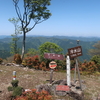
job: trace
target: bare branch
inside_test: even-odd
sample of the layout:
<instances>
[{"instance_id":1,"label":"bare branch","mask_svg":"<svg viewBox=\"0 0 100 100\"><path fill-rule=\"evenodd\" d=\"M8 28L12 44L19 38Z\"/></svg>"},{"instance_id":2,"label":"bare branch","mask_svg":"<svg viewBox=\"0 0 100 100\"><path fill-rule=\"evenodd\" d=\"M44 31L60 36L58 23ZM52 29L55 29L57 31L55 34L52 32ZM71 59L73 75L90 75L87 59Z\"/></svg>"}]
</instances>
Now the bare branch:
<instances>
[{"instance_id":1,"label":"bare branch","mask_svg":"<svg viewBox=\"0 0 100 100\"><path fill-rule=\"evenodd\" d=\"M48 20L46 19L45 19L41 21L36 24L43 23L41 22Z\"/></svg>"},{"instance_id":2,"label":"bare branch","mask_svg":"<svg viewBox=\"0 0 100 100\"><path fill-rule=\"evenodd\" d=\"M15 7L16 12L18 16L18 17L22 23L22 19L20 10L18 6L18 4L19 0L13 0Z\"/></svg>"},{"instance_id":3,"label":"bare branch","mask_svg":"<svg viewBox=\"0 0 100 100\"><path fill-rule=\"evenodd\" d=\"M26 33L30 31L36 26L37 22L35 22L35 24L30 28L26 31Z\"/></svg>"}]
</instances>

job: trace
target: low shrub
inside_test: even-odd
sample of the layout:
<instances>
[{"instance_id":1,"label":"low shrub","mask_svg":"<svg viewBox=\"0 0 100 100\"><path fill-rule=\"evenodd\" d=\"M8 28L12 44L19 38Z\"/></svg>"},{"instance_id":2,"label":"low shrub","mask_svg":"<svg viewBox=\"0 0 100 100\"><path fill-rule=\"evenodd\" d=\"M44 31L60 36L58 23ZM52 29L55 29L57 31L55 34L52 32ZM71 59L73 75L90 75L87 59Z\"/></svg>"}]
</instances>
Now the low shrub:
<instances>
[{"instance_id":1,"label":"low shrub","mask_svg":"<svg viewBox=\"0 0 100 100\"><path fill-rule=\"evenodd\" d=\"M95 62L95 64L100 65L100 56L98 55L94 55L90 60Z\"/></svg>"},{"instance_id":2,"label":"low shrub","mask_svg":"<svg viewBox=\"0 0 100 100\"><path fill-rule=\"evenodd\" d=\"M17 96L20 96L22 94L23 88L19 86L18 85L19 81L17 80L12 80L11 84L13 85L8 87L8 91L13 91L11 96L11 100Z\"/></svg>"},{"instance_id":3,"label":"low shrub","mask_svg":"<svg viewBox=\"0 0 100 100\"><path fill-rule=\"evenodd\" d=\"M23 92L23 94L22 95L15 98L14 100L53 100L51 95L46 91L44 91L44 90L40 92L36 92L36 89L32 89L32 90L27 92Z\"/></svg>"},{"instance_id":4,"label":"low shrub","mask_svg":"<svg viewBox=\"0 0 100 100\"><path fill-rule=\"evenodd\" d=\"M22 60L20 54L15 54L14 57L14 62L17 64L21 64L22 62Z\"/></svg>"},{"instance_id":5,"label":"low shrub","mask_svg":"<svg viewBox=\"0 0 100 100\"><path fill-rule=\"evenodd\" d=\"M46 68L46 63L42 61L39 66L40 71L41 70L45 70L44 71L48 68Z\"/></svg>"},{"instance_id":6,"label":"low shrub","mask_svg":"<svg viewBox=\"0 0 100 100\"><path fill-rule=\"evenodd\" d=\"M18 80L12 80L11 84L12 84L13 87L17 87L19 82Z\"/></svg>"},{"instance_id":7,"label":"low shrub","mask_svg":"<svg viewBox=\"0 0 100 100\"><path fill-rule=\"evenodd\" d=\"M88 74L92 74L96 72L97 70L98 72L98 68L96 64L94 63L96 62L91 61L87 62L89 61L86 61L80 65L80 68L81 74L85 74L83 73Z\"/></svg>"},{"instance_id":8,"label":"low shrub","mask_svg":"<svg viewBox=\"0 0 100 100\"><path fill-rule=\"evenodd\" d=\"M23 88L19 86L15 88L14 88L12 96L14 97L19 96L22 94Z\"/></svg>"},{"instance_id":9,"label":"low shrub","mask_svg":"<svg viewBox=\"0 0 100 100\"><path fill-rule=\"evenodd\" d=\"M39 66L39 62L40 64L39 60L39 56L37 55L35 56L29 57L29 56L25 58L24 59L22 63L23 66L26 66L30 68L36 68L33 66Z\"/></svg>"}]
</instances>

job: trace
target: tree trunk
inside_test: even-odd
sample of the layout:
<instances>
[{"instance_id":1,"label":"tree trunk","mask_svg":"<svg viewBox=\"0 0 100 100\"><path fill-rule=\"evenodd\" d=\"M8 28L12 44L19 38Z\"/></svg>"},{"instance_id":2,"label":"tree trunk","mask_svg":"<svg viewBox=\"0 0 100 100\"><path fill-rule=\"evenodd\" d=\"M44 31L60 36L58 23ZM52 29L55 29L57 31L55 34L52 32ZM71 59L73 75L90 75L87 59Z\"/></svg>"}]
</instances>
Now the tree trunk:
<instances>
[{"instance_id":1,"label":"tree trunk","mask_svg":"<svg viewBox=\"0 0 100 100\"><path fill-rule=\"evenodd\" d=\"M25 45L26 33L24 31L23 35L23 39L22 48L22 62L24 57L25 51Z\"/></svg>"}]
</instances>

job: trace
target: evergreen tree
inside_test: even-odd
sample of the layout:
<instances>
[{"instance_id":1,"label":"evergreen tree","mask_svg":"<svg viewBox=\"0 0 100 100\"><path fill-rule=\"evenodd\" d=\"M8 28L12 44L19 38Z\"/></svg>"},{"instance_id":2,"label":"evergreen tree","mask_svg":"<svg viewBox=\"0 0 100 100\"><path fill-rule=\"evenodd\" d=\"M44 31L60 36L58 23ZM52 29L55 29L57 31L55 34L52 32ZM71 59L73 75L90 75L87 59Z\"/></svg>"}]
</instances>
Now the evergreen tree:
<instances>
[{"instance_id":1,"label":"evergreen tree","mask_svg":"<svg viewBox=\"0 0 100 100\"><path fill-rule=\"evenodd\" d=\"M14 25L15 29L15 30L14 34L10 35L12 36L12 42L9 44L11 45L10 48L11 48L10 52L11 54L15 54L19 53L19 49L17 45L17 43L19 39L18 34L22 33L20 31L20 27L18 25L19 19L17 18L10 18L9 21Z\"/></svg>"}]
</instances>

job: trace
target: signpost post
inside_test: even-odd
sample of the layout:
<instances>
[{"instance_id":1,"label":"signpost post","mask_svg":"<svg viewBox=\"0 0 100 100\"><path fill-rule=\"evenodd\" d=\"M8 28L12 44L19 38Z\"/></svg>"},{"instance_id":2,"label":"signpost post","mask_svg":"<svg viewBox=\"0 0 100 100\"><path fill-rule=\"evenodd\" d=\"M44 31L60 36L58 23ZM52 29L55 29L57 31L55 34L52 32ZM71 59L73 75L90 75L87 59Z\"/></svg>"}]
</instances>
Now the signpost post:
<instances>
[{"instance_id":1,"label":"signpost post","mask_svg":"<svg viewBox=\"0 0 100 100\"><path fill-rule=\"evenodd\" d=\"M82 90L82 87L80 75L78 64L77 58L76 60L76 68L78 72L78 76L80 85L80 89Z\"/></svg>"},{"instance_id":2,"label":"signpost post","mask_svg":"<svg viewBox=\"0 0 100 100\"><path fill-rule=\"evenodd\" d=\"M71 86L71 84L70 79L71 81L70 76L70 59L68 55L66 59L67 66L66 71L67 69L66 73L67 71L67 85L70 86Z\"/></svg>"}]
</instances>

